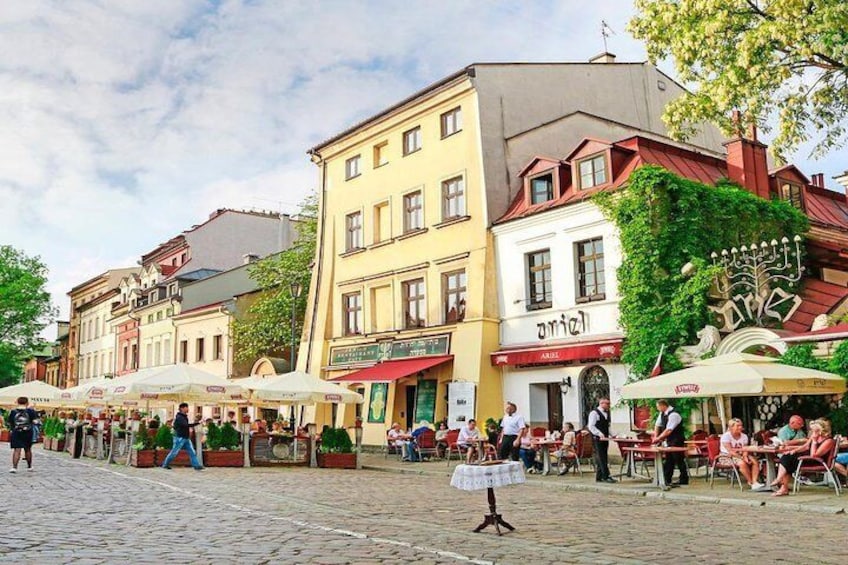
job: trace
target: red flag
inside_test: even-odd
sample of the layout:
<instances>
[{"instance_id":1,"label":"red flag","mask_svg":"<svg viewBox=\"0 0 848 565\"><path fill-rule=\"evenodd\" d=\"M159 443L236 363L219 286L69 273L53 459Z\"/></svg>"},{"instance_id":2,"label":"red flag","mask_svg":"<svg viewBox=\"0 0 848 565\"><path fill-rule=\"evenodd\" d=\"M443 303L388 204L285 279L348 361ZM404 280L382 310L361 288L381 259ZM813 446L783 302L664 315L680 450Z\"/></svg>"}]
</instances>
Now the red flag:
<instances>
[{"instance_id":1,"label":"red flag","mask_svg":"<svg viewBox=\"0 0 848 565\"><path fill-rule=\"evenodd\" d=\"M662 373L662 359L664 354L665 344L662 344L655 364L651 371L650 378L658 376Z\"/></svg>"}]
</instances>

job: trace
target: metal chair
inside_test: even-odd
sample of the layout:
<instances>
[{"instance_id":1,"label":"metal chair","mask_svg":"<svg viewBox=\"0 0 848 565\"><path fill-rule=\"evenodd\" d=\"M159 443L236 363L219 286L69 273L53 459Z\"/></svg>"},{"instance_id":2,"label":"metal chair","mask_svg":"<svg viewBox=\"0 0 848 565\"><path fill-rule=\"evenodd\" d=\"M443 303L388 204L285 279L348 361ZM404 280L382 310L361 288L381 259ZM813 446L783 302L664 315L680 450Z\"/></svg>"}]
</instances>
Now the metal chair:
<instances>
[{"instance_id":1,"label":"metal chair","mask_svg":"<svg viewBox=\"0 0 848 565\"><path fill-rule=\"evenodd\" d=\"M730 471L733 473L729 474L731 487L733 484L734 478L739 485L740 491L744 490L739 473L738 466L731 457L721 453L721 445L719 436L712 435L707 438L707 447L710 470L708 476L711 490L714 484L715 474L717 470Z\"/></svg>"},{"instance_id":2,"label":"metal chair","mask_svg":"<svg viewBox=\"0 0 848 565\"><path fill-rule=\"evenodd\" d=\"M403 449L401 445L397 445L394 443L398 440L391 439L387 434L386 438L385 451L385 458L388 458L389 453L396 454L400 460L403 455Z\"/></svg>"},{"instance_id":3,"label":"metal chair","mask_svg":"<svg viewBox=\"0 0 848 565\"><path fill-rule=\"evenodd\" d=\"M421 460L424 455L432 456L437 455L438 451L435 438L435 431L431 430L426 430L417 437L413 445L413 449L417 452L419 461Z\"/></svg>"},{"instance_id":4,"label":"metal chair","mask_svg":"<svg viewBox=\"0 0 848 565\"><path fill-rule=\"evenodd\" d=\"M841 438L840 436L835 436L833 446L825 458L809 456L802 456L798 458L798 464L795 471L794 476L793 492L797 493L801 484L800 477L812 474L823 474L833 487L838 497L841 493L840 483L836 474L833 469Z\"/></svg>"}]
</instances>

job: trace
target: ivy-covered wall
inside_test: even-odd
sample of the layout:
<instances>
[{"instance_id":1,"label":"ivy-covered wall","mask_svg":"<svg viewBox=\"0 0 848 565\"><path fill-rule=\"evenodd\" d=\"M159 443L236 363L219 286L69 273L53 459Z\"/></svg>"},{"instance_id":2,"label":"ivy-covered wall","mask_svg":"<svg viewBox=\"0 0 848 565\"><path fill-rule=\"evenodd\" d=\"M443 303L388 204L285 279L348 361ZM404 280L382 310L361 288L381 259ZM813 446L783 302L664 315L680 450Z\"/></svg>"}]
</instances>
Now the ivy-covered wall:
<instances>
[{"instance_id":1,"label":"ivy-covered wall","mask_svg":"<svg viewBox=\"0 0 848 565\"><path fill-rule=\"evenodd\" d=\"M707 294L715 272L709 258L711 252L752 242L805 234L809 227L806 216L785 202L764 200L728 182L712 186L681 178L660 167L645 165L632 174L626 187L614 193L601 193L594 198L606 217L618 227L624 259L617 273L620 297L620 324L626 337L621 360L630 366L633 379L641 379L649 374L663 343L667 347L663 365L666 372L682 366L673 354L677 347L695 341L695 333L709 322ZM681 268L690 261L697 269L688 277L681 274Z\"/></svg>"}]
</instances>

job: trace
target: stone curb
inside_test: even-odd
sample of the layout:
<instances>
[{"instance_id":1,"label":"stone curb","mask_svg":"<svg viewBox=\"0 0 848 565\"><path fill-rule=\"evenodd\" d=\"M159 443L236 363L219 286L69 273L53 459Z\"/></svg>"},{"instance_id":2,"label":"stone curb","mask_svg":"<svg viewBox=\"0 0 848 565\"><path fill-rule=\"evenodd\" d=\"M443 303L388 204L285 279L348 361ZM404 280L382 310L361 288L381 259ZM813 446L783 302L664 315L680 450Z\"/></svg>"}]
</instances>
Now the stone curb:
<instances>
[{"instance_id":1,"label":"stone curb","mask_svg":"<svg viewBox=\"0 0 848 565\"><path fill-rule=\"evenodd\" d=\"M526 484L530 485L576 492L586 492L613 495L636 497L658 498L676 502L696 502L706 504L719 504L795 512L827 514L837 515L846 513L846 508L837 506L799 504L758 500L727 498L702 495L693 495L677 492L664 492L653 489L649 490L598 486L583 484L571 484L555 483L528 478ZM452 471L444 471L406 469L374 465L363 465L363 469L373 471L401 474L451 477Z\"/></svg>"}]
</instances>

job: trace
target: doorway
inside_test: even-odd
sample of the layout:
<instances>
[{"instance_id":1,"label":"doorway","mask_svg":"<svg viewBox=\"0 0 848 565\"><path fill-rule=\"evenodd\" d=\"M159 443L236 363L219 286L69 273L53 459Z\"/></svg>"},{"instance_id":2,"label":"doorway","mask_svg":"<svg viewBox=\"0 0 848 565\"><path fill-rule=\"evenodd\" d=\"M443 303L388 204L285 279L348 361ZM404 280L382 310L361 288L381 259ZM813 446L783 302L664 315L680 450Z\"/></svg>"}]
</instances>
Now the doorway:
<instances>
[{"instance_id":1,"label":"doorway","mask_svg":"<svg viewBox=\"0 0 848 565\"><path fill-rule=\"evenodd\" d=\"M406 429L412 429L414 424L415 404L417 387L414 385L408 385L406 388L406 410L405 414L406 418Z\"/></svg>"},{"instance_id":2,"label":"doorway","mask_svg":"<svg viewBox=\"0 0 848 565\"><path fill-rule=\"evenodd\" d=\"M552 431L561 430L563 422L563 401L562 394L559 383L547 383L547 390L548 418L548 429Z\"/></svg>"},{"instance_id":3,"label":"doorway","mask_svg":"<svg viewBox=\"0 0 848 565\"><path fill-rule=\"evenodd\" d=\"M609 380L608 376L605 370L600 366L595 365L587 368L583 371L580 378L581 388L581 427L585 427L588 422L588 417L590 412L597 407L598 403L601 398L609 398L610 393Z\"/></svg>"}]
</instances>

